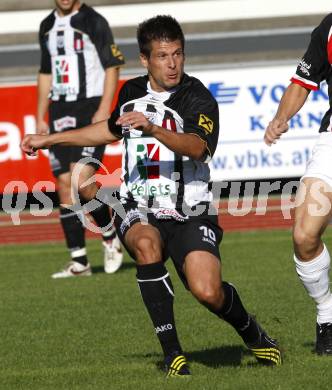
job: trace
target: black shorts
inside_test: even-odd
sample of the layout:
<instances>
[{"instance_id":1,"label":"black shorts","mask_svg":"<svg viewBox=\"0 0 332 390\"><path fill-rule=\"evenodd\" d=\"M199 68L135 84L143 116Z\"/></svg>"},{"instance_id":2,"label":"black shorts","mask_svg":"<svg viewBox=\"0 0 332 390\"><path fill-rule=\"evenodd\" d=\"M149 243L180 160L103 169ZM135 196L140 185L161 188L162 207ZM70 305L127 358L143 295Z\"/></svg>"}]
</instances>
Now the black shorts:
<instances>
[{"instance_id":1,"label":"black shorts","mask_svg":"<svg viewBox=\"0 0 332 390\"><path fill-rule=\"evenodd\" d=\"M134 255L126 246L124 240L125 235L129 228L138 222L147 223L157 228L161 236L162 241L164 244L162 261L166 261L170 256L181 279L187 288L186 279L183 270L184 259L191 251L205 251L210 253L220 259L219 245L222 239L223 232L218 223L218 219L217 215L209 215L207 210L199 216L192 216L182 221L171 219L158 219L151 213L146 213L146 209L137 208L137 204L129 202L123 205L126 212L126 218L122 219L119 215L116 215L115 222L118 236L132 258L135 259Z\"/></svg>"},{"instance_id":2,"label":"black shorts","mask_svg":"<svg viewBox=\"0 0 332 390\"><path fill-rule=\"evenodd\" d=\"M65 131L83 127L91 124L92 118L99 106L100 98L96 97L73 102L51 102L49 109L49 116L50 134ZM50 147L49 159L53 175L57 177L62 174L70 171L70 164L78 162L82 158L91 158L92 160L90 164L96 168L97 170L102 159L105 149L105 145L94 147L62 146L55 145ZM93 161L94 159L98 161Z\"/></svg>"}]
</instances>

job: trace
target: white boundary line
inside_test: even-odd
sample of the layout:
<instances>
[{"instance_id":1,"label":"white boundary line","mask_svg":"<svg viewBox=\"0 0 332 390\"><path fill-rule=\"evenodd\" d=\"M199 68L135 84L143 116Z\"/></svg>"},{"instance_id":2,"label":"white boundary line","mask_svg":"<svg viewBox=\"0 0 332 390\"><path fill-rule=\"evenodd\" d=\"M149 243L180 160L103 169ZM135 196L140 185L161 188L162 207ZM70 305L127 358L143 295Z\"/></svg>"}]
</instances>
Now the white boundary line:
<instances>
[{"instance_id":1,"label":"white boundary line","mask_svg":"<svg viewBox=\"0 0 332 390\"><path fill-rule=\"evenodd\" d=\"M157 14L169 14L177 18L180 23L193 22L202 22L259 18L278 17L286 17L298 15L325 14L330 12L330 3L326 0L305 1L301 0L281 0L277 1L255 0L198 0L194 1L179 1L159 3L132 4L126 5L96 7L96 10L106 17L112 27L135 26L144 20ZM0 34L13 33L37 32L42 19L47 16L50 10L38 10L32 11L4 12L0 13Z\"/></svg>"}]
</instances>

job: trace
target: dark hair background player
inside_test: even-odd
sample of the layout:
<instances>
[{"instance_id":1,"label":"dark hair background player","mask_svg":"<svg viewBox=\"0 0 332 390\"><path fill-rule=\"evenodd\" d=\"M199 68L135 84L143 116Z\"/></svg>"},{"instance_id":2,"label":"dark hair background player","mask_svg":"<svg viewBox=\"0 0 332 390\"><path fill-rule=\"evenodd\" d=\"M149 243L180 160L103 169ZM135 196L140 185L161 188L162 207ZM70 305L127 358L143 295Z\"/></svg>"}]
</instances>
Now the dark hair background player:
<instances>
[{"instance_id":1,"label":"dark hair background player","mask_svg":"<svg viewBox=\"0 0 332 390\"><path fill-rule=\"evenodd\" d=\"M122 54L114 43L112 32L106 20L93 9L77 0L55 0L56 8L41 22L39 36L41 51L41 64L38 80L37 134L54 133L63 132L107 119L109 116L111 103L116 89L119 75L119 67L124 63ZM60 219L70 254L71 260L64 269L53 274L52 278L59 278L91 275L91 267L88 261L85 243L85 230L78 213L71 207L75 201L72 195L73 190L78 193L83 203L93 200L98 190L97 184L92 179L103 157L105 146L89 147L81 147L75 146L67 148L57 145L50 148L49 158L52 171L56 181L60 205ZM121 266L123 256L119 241L112 226L109 208L104 203L90 212L96 223L103 230L104 264L105 273L113 273ZM72 172L78 167L80 174L74 178ZM44 120L48 109L49 123ZM85 163L79 162L85 157ZM89 181L90 185L81 185Z\"/></svg>"}]
</instances>

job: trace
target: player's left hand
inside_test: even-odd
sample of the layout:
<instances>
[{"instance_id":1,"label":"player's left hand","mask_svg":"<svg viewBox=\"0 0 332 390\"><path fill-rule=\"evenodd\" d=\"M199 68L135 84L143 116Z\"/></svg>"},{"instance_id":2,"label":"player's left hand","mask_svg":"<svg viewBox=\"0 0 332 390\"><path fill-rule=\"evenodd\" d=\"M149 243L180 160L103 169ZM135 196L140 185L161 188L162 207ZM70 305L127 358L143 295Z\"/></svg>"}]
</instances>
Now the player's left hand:
<instances>
[{"instance_id":1,"label":"player's left hand","mask_svg":"<svg viewBox=\"0 0 332 390\"><path fill-rule=\"evenodd\" d=\"M145 134L147 135L151 135L153 130L154 125L145 117L143 113L134 111L125 113L121 116L120 116L116 122L117 125L124 126L129 128L129 130L134 129L140 130L141 131Z\"/></svg>"}]
</instances>

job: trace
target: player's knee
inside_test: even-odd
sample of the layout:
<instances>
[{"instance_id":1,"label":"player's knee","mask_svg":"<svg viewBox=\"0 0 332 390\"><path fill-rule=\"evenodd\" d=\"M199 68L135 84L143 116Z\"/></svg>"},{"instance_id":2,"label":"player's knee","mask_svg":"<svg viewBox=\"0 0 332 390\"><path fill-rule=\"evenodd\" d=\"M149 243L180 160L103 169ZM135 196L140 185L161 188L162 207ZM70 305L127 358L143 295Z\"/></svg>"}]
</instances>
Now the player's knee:
<instances>
[{"instance_id":1,"label":"player's knee","mask_svg":"<svg viewBox=\"0 0 332 390\"><path fill-rule=\"evenodd\" d=\"M294 227L293 232L293 240L295 253L299 258L303 259L312 258L316 254L317 250L320 245L320 235L305 229L304 229L299 225Z\"/></svg>"},{"instance_id":2,"label":"player's knee","mask_svg":"<svg viewBox=\"0 0 332 390\"><path fill-rule=\"evenodd\" d=\"M158 261L162 260L161 259L161 252L160 247L152 237L145 235L143 235L136 238L134 244L134 249L136 257L140 262L146 263L150 263Z\"/></svg>"},{"instance_id":3,"label":"player's knee","mask_svg":"<svg viewBox=\"0 0 332 390\"><path fill-rule=\"evenodd\" d=\"M83 187L84 186L79 186L78 191L80 198L86 201L88 201L94 198L96 194L96 191L94 187L93 186L89 186Z\"/></svg>"},{"instance_id":4,"label":"player's knee","mask_svg":"<svg viewBox=\"0 0 332 390\"><path fill-rule=\"evenodd\" d=\"M221 307L221 306L223 302L222 298L221 289L213 286L206 285L202 285L200 286L196 286L193 292L194 296L197 298L200 303L212 309Z\"/></svg>"},{"instance_id":5,"label":"player's knee","mask_svg":"<svg viewBox=\"0 0 332 390\"><path fill-rule=\"evenodd\" d=\"M294 227L293 234L293 240L295 245L300 248L313 247L311 246L319 245L320 239L320 238L319 234L315 234L315 233L303 228L303 227L299 225Z\"/></svg>"}]
</instances>

